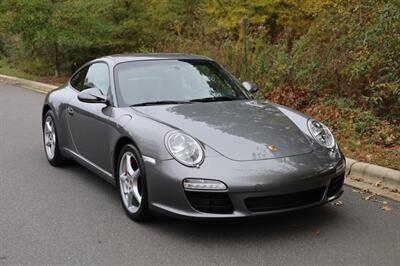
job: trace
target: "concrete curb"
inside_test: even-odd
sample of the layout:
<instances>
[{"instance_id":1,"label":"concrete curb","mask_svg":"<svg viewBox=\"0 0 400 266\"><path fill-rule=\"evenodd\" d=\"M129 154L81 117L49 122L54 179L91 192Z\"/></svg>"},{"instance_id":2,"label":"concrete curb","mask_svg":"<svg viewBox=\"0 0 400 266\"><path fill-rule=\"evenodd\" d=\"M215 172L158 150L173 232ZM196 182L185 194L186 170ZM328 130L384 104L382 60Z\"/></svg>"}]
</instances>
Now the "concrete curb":
<instances>
[{"instance_id":1,"label":"concrete curb","mask_svg":"<svg viewBox=\"0 0 400 266\"><path fill-rule=\"evenodd\" d=\"M0 82L3 82L7 84L20 86L37 92L44 93L46 93L45 94L54 89L58 87L56 86L47 84L29 80L5 75L0 75Z\"/></svg>"},{"instance_id":2,"label":"concrete curb","mask_svg":"<svg viewBox=\"0 0 400 266\"><path fill-rule=\"evenodd\" d=\"M361 162L348 158L347 159L346 168L347 176L356 176L367 179L377 181L375 182L381 181L389 185L400 185L400 171L398 171L391 169L367 163Z\"/></svg>"},{"instance_id":3,"label":"concrete curb","mask_svg":"<svg viewBox=\"0 0 400 266\"><path fill-rule=\"evenodd\" d=\"M346 158L346 173L345 184L361 190L369 192L373 194L380 195L400 202L400 171L366 163L358 161L348 158Z\"/></svg>"},{"instance_id":4,"label":"concrete curb","mask_svg":"<svg viewBox=\"0 0 400 266\"><path fill-rule=\"evenodd\" d=\"M400 201L400 171L395 170L354 160L350 158L346 158L346 177L345 182L346 184L363 190L368 189L377 193L383 193L388 197ZM58 87L56 86L47 84L29 80L4 75L0 75L0 81L8 84L20 86L31 90L45 94ZM383 191L377 192L380 186L382 188L387 188L387 191ZM398 192L392 193L393 188Z\"/></svg>"}]
</instances>

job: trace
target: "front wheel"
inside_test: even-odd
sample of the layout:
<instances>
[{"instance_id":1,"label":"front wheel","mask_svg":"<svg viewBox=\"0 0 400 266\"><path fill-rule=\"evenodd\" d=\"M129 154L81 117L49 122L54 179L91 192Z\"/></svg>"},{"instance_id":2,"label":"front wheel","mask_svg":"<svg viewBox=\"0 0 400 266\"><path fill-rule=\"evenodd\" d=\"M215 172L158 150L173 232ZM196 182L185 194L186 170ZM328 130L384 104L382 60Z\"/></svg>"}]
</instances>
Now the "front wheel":
<instances>
[{"instance_id":1,"label":"front wheel","mask_svg":"<svg viewBox=\"0 0 400 266\"><path fill-rule=\"evenodd\" d=\"M148 220L149 214L147 199L147 193L144 164L140 153L136 147L128 143L120 152L118 163L118 188L122 204L128 216L133 220L137 222Z\"/></svg>"},{"instance_id":2,"label":"front wheel","mask_svg":"<svg viewBox=\"0 0 400 266\"><path fill-rule=\"evenodd\" d=\"M45 152L47 158L50 164L54 166L59 166L65 163L65 158L61 155L58 143L58 139L55 122L54 115L54 114L50 109L46 114L43 120L43 140Z\"/></svg>"}]
</instances>

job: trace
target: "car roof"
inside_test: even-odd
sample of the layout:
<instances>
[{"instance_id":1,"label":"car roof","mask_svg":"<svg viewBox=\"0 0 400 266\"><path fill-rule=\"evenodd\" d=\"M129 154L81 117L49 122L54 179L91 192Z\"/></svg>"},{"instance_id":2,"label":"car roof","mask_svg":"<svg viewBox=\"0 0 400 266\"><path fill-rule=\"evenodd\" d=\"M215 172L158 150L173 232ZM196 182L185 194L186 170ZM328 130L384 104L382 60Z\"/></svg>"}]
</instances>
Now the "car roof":
<instances>
[{"instance_id":1,"label":"car roof","mask_svg":"<svg viewBox=\"0 0 400 266\"><path fill-rule=\"evenodd\" d=\"M196 55L192 54L174 53L132 53L130 54L119 54L111 55L96 59L95 61L105 59L111 60L112 61L116 64L124 62L135 61L158 60L212 60L204 56Z\"/></svg>"}]
</instances>

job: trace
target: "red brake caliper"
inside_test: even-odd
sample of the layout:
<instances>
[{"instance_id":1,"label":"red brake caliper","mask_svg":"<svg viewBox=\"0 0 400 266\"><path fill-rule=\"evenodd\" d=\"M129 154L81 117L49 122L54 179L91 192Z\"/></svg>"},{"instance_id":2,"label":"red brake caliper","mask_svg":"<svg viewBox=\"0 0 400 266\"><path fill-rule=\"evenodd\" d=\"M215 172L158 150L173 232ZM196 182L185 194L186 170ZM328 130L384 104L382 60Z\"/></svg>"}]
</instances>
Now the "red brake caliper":
<instances>
[{"instance_id":1,"label":"red brake caliper","mask_svg":"<svg viewBox=\"0 0 400 266\"><path fill-rule=\"evenodd\" d=\"M131 159L131 163L132 169L134 169L135 170L137 166L136 163L136 162L132 157Z\"/></svg>"},{"instance_id":2,"label":"red brake caliper","mask_svg":"<svg viewBox=\"0 0 400 266\"><path fill-rule=\"evenodd\" d=\"M125 176L128 176L128 165L127 165L127 162L126 163L125 171L124 171ZM126 161L126 160L125 160Z\"/></svg>"}]
</instances>

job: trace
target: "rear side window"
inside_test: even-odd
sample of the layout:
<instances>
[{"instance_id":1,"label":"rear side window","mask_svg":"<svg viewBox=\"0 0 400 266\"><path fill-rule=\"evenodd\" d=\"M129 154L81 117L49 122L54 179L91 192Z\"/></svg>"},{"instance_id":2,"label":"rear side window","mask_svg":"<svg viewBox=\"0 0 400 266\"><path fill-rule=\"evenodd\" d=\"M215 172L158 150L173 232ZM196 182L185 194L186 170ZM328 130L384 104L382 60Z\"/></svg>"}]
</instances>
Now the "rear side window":
<instances>
[{"instance_id":1,"label":"rear side window","mask_svg":"<svg viewBox=\"0 0 400 266\"><path fill-rule=\"evenodd\" d=\"M70 81L71 86L75 88L76 90L81 91L84 89L84 81L86 76L87 70L88 72L88 67L85 67L73 76Z\"/></svg>"}]
</instances>

